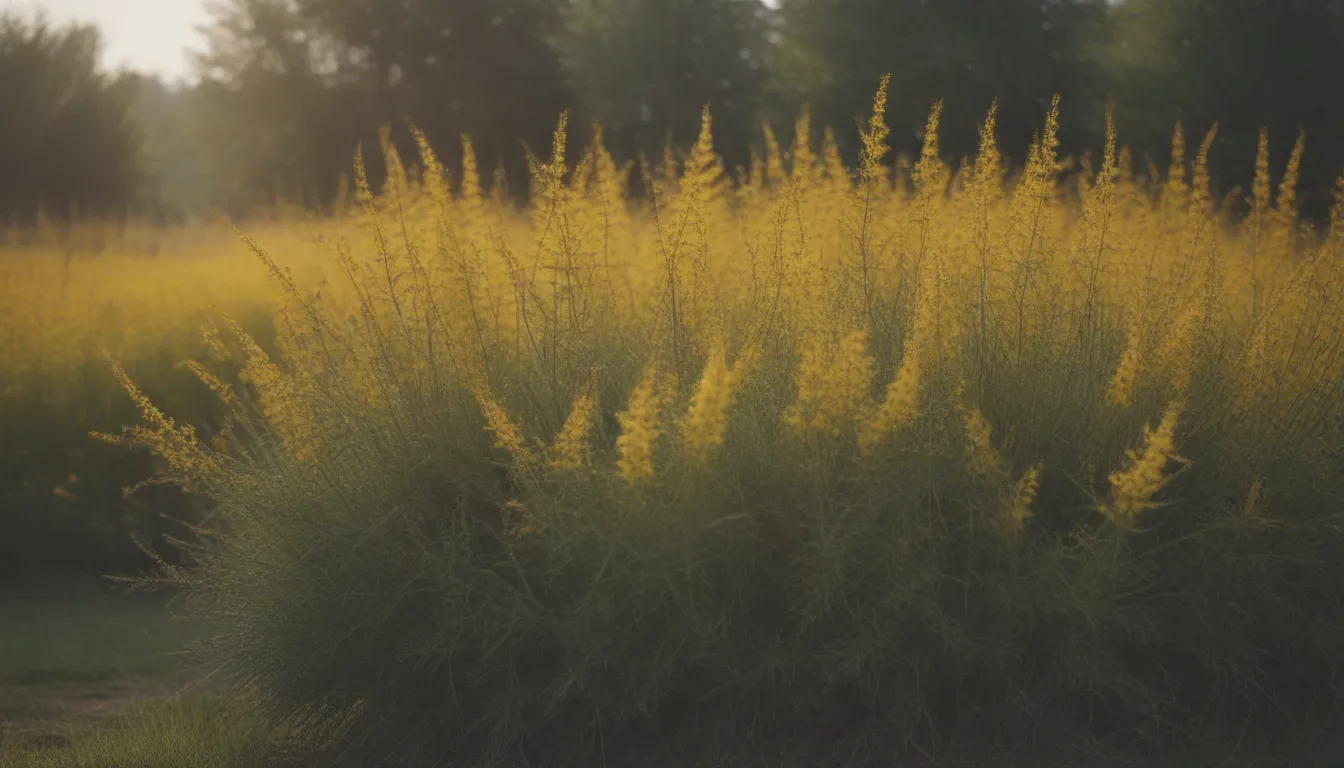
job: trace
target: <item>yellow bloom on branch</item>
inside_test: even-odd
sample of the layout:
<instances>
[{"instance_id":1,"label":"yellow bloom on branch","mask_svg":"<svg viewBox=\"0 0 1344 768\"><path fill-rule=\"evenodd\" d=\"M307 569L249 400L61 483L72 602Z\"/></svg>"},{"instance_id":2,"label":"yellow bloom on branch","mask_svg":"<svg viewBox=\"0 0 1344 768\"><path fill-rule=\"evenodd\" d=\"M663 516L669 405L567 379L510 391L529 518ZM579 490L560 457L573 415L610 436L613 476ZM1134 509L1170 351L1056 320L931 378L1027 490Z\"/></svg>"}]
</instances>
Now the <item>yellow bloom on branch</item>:
<instances>
[{"instance_id":1,"label":"yellow bloom on branch","mask_svg":"<svg viewBox=\"0 0 1344 768\"><path fill-rule=\"evenodd\" d=\"M1031 513L1030 507L1034 503L1039 487L1040 477L1043 471L1043 464L1037 463L1029 468L1015 485L1014 492L1009 505L1006 522L1011 530L1015 531L1020 530Z\"/></svg>"},{"instance_id":2,"label":"yellow bloom on branch","mask_svg":"<svg viewBox=\"0 0 1344 768\"><path fill-rule=\"evenodd\" d=\"M593 419L596 408L596 380L594 374L589 380L585 388L575 401L565 422L551 449L551 466L563 470L576 468L582 465L587 456L588 446L586 438L593 425Z\"/></svg>"},{"instance_id":3,"label":"yellow bloom on branch","mask_svg":"<svg viewBox=\"0 0 1344 768\"><path fill-rule=\"evenodd\" d=\"M618 466L624 479L632 483L654 476L653 457L654 446L661 433L659 419L662 402L661 394L658 389L659 372L655 365L649 365L631 395L625 410L618 414L618 421L622 430L615 443L619 454Z\"/></svg>"},{"instance_id":4,"label":"yellow bloom on branch","mask_svg":"<svg viewBox=\"0 0 1344 768\"><path fill-rule=\"evenodd\" d=\"M828 345L820 341L814 342L805 349L797 375L798 394L794 402L784 413L783 420L799 437L819 432L837 436L857 422L869 409L872 358L867 355L867 331L859 330L848 334L836 345Z\"/></svg>"},{"instance_id":5,"label":"yellow bloom on branch","mask_svg":"<svg viewBox=\"0 0 1344 768\"><path fill-rule=\"evenodd\" d=\"M505 449L519 468L531 467L535 462L535 457L527 445L520 429L514 424L507 411L491 394L484 386L476 386L474 394L486 420L488 430L495 436L493 447Z\"/></svg>"},{"instance_id":6,"label":"yellow bloom on branch","mask_svg":"<svg viewBox=\"0 0 1344 768\"><path fill-rule=\"evenodd\" d=\"M723 443L727 411L733 401L744 374L753 365L755 352L751 349L745 350L731 370L727 365L725 351L722 343L718 343L711 349L705 369L696 387L684 422L682 438L684 449L688 456L699 461L706 461L711 451Z\"/></svg>"},{"instance_id":7,"label":"yellow bloom on branch","mask_svg":"<svg viewBox=\"0 0 1344 768\"><path fill-rule=\"evenodd\" d=\"M1108 476L1112 491L1112 502L1102 508L1104 515L1114 523L1123 527L1130 527L1142 511L1152 506L1151 499L1168 481L1164 471L1172 460L1184 461L1175 452L1175 432L1182 410L1179 403L1168 406L1156 430L1145 425L1143 449L1127 451L1127 467Z\"/></svg>"}]
</instances>

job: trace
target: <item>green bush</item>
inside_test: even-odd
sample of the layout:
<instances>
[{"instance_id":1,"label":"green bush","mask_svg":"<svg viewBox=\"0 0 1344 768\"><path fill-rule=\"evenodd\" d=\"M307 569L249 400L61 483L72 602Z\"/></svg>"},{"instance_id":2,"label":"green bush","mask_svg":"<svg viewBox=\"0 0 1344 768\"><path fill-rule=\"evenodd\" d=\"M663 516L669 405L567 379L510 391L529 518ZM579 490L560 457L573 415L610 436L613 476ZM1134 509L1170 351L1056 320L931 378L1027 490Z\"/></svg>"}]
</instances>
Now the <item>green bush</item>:
<instances>
[{"instance_id":1,"label":"green bush","mask_svg":"<svg viewBox=\"0 0 1344 768\"><path fill-rule=\"evenodd\" d=\"M1317 348L1326 365L1254 379L1260 362L1330 337L1310 288L1336 284L1316 268L1339 255L1336 232L1315 234L1303 251L1253 251L1282 270L1270 306L1305 308L1309 329L1268 335L1270 310L1216 310L1218 256L1263 240L1215 219L1204 203L1151 202L1117 169L1114 143L1073 202L1053 192L1052 117L1019 182L1001 199L994 166L951 184L933 143L914 171L912 195L881 175L881 98L857 179L799 162L791 178L727 189L718 179L707 128L681 174L658 183L648 211L607 207L600 147L570 176L561 129L552 161L540 165L527 219L476 194L394 180L380 197L361 186L362 228L335 248L350 292L315 291L276 270L291 298L280 327L279 363L234 333L245 389L217 388L233 406L228 452L211 452L125 382L148 421L126 441L158 448L173 475L220 502L193 569L176 571L221 631L205 649L271 725L290 723L335 764L477 765L708 764L849 752L851 766L974 744L1021 744L1038 724L1156 755L1186 735L1337 719L1344 643L1340 560L1344 449L1335 347ZM620 269L600 266L611 242L624 243L655 301L624 310ZM1192 231L1225 250L1193 260L1184 249ZM810 272L800 253L824 266L823 247L834 245L845 269ZM1179 277L1151 282L1150 246ZM990 268L985 242L998 243L1002 275ZM881 278L869 274L879 257L893 260Z\"/></svg>"}]
</instances>

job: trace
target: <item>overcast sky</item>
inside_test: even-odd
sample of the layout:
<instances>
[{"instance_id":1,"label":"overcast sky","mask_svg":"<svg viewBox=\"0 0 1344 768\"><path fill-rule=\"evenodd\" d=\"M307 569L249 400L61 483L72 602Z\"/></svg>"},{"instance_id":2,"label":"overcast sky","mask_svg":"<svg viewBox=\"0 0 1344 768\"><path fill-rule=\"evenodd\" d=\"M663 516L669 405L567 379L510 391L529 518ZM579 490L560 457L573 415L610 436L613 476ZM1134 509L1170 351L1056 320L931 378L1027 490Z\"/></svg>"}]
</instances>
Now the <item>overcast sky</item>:
<instances>
[{"instance_id":1,"label":"overcast sky","mask_svg":"<svg viewBox=\"0 0 1344 768\"><path fill-rule=\"evenodd\" d=\"M31 14L36 10L44 11L52 21L60 23L75 20L94 23L103 31L105 41L104 64L109 68L126 67L162 75L169 79L185 78L190 75L190 67L184 51L188 48L200 48L200 38L195 28L207 20L202 0L0 0L0 8Z\"/></svg>"}]
</instances>

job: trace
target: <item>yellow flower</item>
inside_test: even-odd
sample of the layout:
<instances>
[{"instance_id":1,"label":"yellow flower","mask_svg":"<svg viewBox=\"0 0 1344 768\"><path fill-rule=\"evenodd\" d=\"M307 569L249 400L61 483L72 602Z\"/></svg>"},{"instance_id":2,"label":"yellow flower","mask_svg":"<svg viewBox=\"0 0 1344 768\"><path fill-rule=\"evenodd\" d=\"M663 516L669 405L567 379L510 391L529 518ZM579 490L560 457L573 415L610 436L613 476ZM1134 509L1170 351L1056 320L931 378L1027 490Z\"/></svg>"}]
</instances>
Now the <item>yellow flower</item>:
<instances>
[{"instance_id":1,"label":"yellow flower","mask_svg":"<svg viewBox=\"0 0 1344 768\"><path fill-rule=\"evenodd\" d=\"M1260 507L1263 494L1263 485L1261 477L1257 476L1253 481L1247 495L1243 510L1243 513L1246 518L1251 518L1258 517L1260 513Z\"/></svg>"},{"instance_id":2,"label":"yellow flower","mask_svg":"<svg viewBox=\"0 0 1344 768\"><path fill-rule=\"evenodd\" d=\"M883 440L902 429L912 421L917 414L921 367L920 356L916 354L907 354L895 378L888 387L882 404L864 426L859 435L860 450L866 455Z\"/></svg>"},{"instance_id":3,"label":"yellow flower","mask_svg":"<svg viewBox=\"0 0 1344 768\"><path fill-rule=\"evenodd\" d=\"M660 435L659 418L662 397L658 389L658 371L656 365L650 365L646 369L640 381L632 392L625 410L618 414L621 433L615 442L619 453L618 466L622 475L631 483L654 476L653 451L655 442Z\"/></svg>"},{"instance_id":4,"label":"yellow flower","mask_svg":"<svg viewBox=\"0 0 1344 768\"><path fill-rule=\"evenodd\" d=\"M531 467L535 462L535 457L527 446L519 428L513 423L504 407L496 401L484 386L479 386L473 391L487 423L487 427L495 436L494 447L506 450L519 468Z\"/></svg>"},{"instance_id":5,"label":"yellow flower","mask_svg":"<svg viewBox=\"0 0 1344 768\"><path fill-rule=\"evenodd\" d=\"M805 350L797 376L798 395L795 401L784 413L783 420L800 436L816 433L827 433L837 437L869 409L872 358L867 355L867 331L859 330L852 332L830 348L821 343L814 343Z\"/></svg>"},{"instance_id":6,"label":"yellow flower","mask_svg":"<svg viewBox=\"0 0 1344 768\"><path fill-rule=\"evenodd\" d=\"M727 410L731 405L742 377L754 361L754 351L750 349L744 351L732 369L727 368L723 343L718 343L711 350L707 364L694 392L683 427L683 446L689 457L704 462L712 450L722 444Z\"/></svg>"},{"instance_id":7,"label":"yellow flower","mask_svg":"<svg viewBox=\"0 0 1344 768\"><path fill-rule=\"evenodd\" d=\"M179 425L159 410L139 388L117 361L108 359L115 377L123 389L137 405L147 425L126 427L117 435L92 432L91 437L113 444L146 448L161 458L174 479L185 482L217 486L228 483L246 482L244 478L225 466L200 443L193 427L189 425Z\"/></svg>"},{"instance_id":8,"label":"yellow flower","mask_svg":"<svg viewBox=\"0 0 1344 768\"><path fill-rule=\"evenodd\" d=\"M194 360L186 360L181 364L191 372L217 396L224 405L233 406L236 402L236 397L230 387L211 373L200 363Z\"/></svg>"},{"instance_id":9,"label":"yellow flower","mask_svg":"<svg viewBox=\"0 0 1344 768\"><path fill-rule=\"evenodd\" d=\"M1123 527L1131 526L1140 512L1151 506L1151 499L1167 482L1164 472L1169 462L1174 459L1184 461L1175 454L1174 434L1183 408L1175 403L1167 408L1156 430L1144 425L1144 449L1127 451L1128 467L1109 476L1112 493L1112 503L1101 510L1112 522Z\"/></svg>"},{"instance_id":10,"label":"yellow flower","mask_svg":"<svg viewBox=\"0 0 1344 768\"><path fill-rule=\"evenodd\" d=\"M1272 338L1279 329L1273 317L1266 315L1257 323L1246 343L1239 369L1240 380L1233 409L1239 414L1244 413L1263 393L1269 382L1272 368L1270 364L1272 349Z\"/></svg>"},{"instance_id":11,"label":"yellow flower","mask_svg":"<svg viewBox=\"0 0 1344 768\"><path fill-rule=\"evenodd\" d=\"M1143 331L1142 319L1136 314L1126 328L1126 344L1118 366L1109 383L1106 394L1106 400L1114 406L1127 407L1132 404L1134 391L1143 365L1142 343Z\"/></svg>"},{"instance_id":12,"label":"yellow flower","mask_svg":"<svg viewBox=\"0 0 1344 768\"><path fill-rule=\"evenodd\" d=\"M281 440L292 456L301 462L308 462L316 457L320 441L318 423L309 409L312 401L310 382L299 376L287 374L234 320L226 318L245 353L245 363L240 377L255 388L261 400L262 410L267 422L276 430Z\"/></svg>"},{"instance_id":13,"label":"yellow flower","mask_svg":"<svg viewBox=\"0 0 1344 768\"><path fill-rule=\"evenodd\" d=\"M1195 334L1203 309L1196 304L1181 314L1168 330L1155 355L1156 369L1166 377L1172 388L1175 397L1184 397L1188 392L1192 371Z\"/></svg>"},{"instance_id":14,"label":"yellow flower","mask_svg":"<svg viewBox=\"0 0 1344 768\"><path fill-rule=\"evenodd\" d=\"M966 450L967 466L970 471L977 474L987 474L1000 468L1000 459L992 444L991 438L992 428L978 408L973 408L968 411L963 410L963 419L968 440Z\"/></svg>"},{"instance_id":15,"label":"yellow flower","mask_svg":"<svg viewBox=\"0 0 1344 768\"><path fill-rule=\"evenodd\" d=\"M576 468L583 464L587 454L586 437L592 426L596 402L596 384L595 376L590 378L584 390L575 401L565 422L551 449L551 464L553 468L563 470Z\"/></svg>"},{"instance_id":16,"label":"yellow flower","mask_svg":"<svg viewBox=\"0 0 1344 768\"><path fill-rule=\"evenodd\" d=\"M765 144L765 180L769 185L777 187L786 179L780 146L770 123L762 121L762 128Z\"/></svg>"},{"instance_id":17,"label":"yellow flower","mask_svg":"<svg viewBox=\"0 0 1344 768\"><path fill-rule=\"evenodd\" d=\"M874 415L867 420L859 435L860 450L866 455L883 440L905 428L917 416L922 375L926 367L926 361L935 360L943 343L950 340L950 333L944 334L939 326L940 319L948 321L950 313L942 306L941 265L936 261L925 270L916 304L913 326L897 374L887 388L883 402Z\"/></svg>"},{"instance_id":18,"label":"yellow flower","mask_svg":"<svg viewBox=\"0 0 1344 768\"><path fill-rule=\"evenodd\" d=\"M889 134L885 121L890 74L882 76L873 104L867 130L862 132L862 149L859 176L866 183L871 183L885 176L885 170L882 164L882 160L889 150L886 140Z\"/></svg>"},{"instance_id":19,"label":"yellow flower","mask_svg":"<svg viewBox=\"0 0 1344 768\"><path fill-rule=\"evenodd\" d=\"M506 517L510 520L508 527L509 532L512 537L517 539L530 534L540 533L544 528L544 524L537 520L525 503L518 499L510 499L504 504Z\"/></svg>"},{"instance_id":20,"label":"yellow flower","mask_svg":"<svg viewBox=\"0 0 1344 768\"><path fill-rule=\"evenodd\" d=\"M1036 497L1039 487L1040 476L1043 471L1043 464L1037 463L1029 468L1015 485L1014 492L1008 508L1007 521L1010 529L1015 531L1020 529L1031 513L1030 508Z\"/></svg>"}]
</instances>

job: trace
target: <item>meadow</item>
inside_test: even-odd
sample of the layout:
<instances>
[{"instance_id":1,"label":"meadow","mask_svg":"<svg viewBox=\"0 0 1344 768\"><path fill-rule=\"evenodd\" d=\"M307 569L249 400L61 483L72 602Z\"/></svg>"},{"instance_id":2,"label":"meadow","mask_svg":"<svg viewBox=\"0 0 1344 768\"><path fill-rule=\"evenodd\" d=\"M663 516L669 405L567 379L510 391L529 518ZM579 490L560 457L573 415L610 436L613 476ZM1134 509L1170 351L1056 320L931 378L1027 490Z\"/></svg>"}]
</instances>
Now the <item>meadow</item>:
<instances>
[{"instance_id":1,"label":"meadow","mask_svg":"<svg viewBox=\"0 0 1344 768\"><path fill-rule=\"evenodd\" d=\"M1188 139L1177 126L1166 171L1139 172L1115 135L1067 174L1057 152L1058 102L1020 163L1003 158L988 111L977 156L953 166L939 154L936 106L918 159L888 159L885 84L876 97L856 167L842 162L832 133L801 116L787 148L768 130L751 168L727 170L715 154L708 110L695 146L638 164L619 165L600 143L573 149L562 116L548 158L536 159L526 207L482 183L468 139L451 173L424 139L410 164L385 139L376 188L357 155L348 200L326 218L282 210L270 222L169 233L116 232L87 249L37 233L9 233L2 256L4 450L42 457L6 483L11 551L61 550L52 537L141 542L159 567L141 580L184 592L186 614L209 627L192 655L257 733L283 733L284 753L325 765L1043 765L1276 763L1338 727L1344 680L1344 189L1328 223L1300 221L1294 197L1306 146L1300 137L1285 168L1272 170L1263 136L1250 193L1215 197L1205 161L1217 130ZM240 765L263 757L220 736Z\"/></svg>"}]
</instances>

